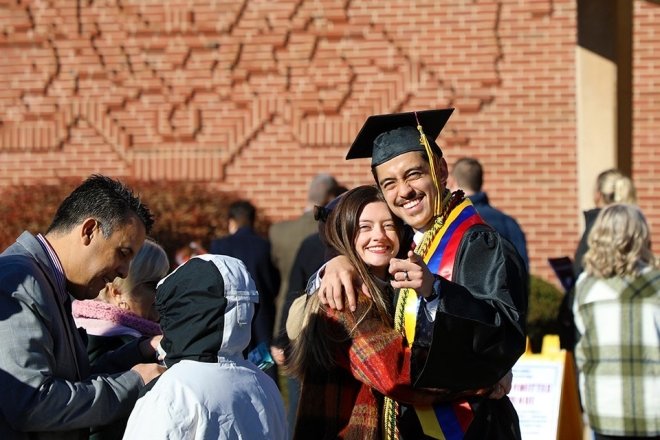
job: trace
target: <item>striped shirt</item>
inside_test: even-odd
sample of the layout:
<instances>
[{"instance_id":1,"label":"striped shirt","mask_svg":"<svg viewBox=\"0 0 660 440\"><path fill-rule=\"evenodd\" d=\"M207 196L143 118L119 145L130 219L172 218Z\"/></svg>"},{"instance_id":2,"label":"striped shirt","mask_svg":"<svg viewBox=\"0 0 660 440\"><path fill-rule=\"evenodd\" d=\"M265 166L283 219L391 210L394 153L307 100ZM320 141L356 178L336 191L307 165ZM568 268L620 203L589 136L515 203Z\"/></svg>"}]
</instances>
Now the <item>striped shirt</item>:
<instances>
[{"instance_id":1,"label":"striped shirt","mask_svg":"<svg viewBox=\"0 0 660 440\"><path fill-rule=\"evenodd\" d=\"M63 268L59 259L53 248L42 234L35 236L48 256L50 264L56 279L57 287L57 293L63 305L65 304L69 298L66 288L66 280Z\"/></svg>"}]
</instances>

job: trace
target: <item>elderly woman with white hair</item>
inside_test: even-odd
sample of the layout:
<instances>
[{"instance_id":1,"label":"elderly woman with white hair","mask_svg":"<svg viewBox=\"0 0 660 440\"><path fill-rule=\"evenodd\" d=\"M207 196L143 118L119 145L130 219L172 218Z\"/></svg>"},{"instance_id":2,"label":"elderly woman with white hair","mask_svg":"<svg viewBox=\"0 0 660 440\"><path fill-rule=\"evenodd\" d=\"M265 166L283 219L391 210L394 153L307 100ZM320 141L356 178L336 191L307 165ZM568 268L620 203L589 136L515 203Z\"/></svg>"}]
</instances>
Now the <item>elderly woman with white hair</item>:
<instances>
[{"instance_id":1,"label":"elderly woman with white hair","mask_svg":"<svg viewBox=\"0 0 660 440\"><path fill-rule=\"evenodd\" d=\"M574 308L575 323L580 336L575 352L580 378L581 395L583 406L596 440L611 439L639 439L658 438L660 430L660 336L658 324L660 320L660 272L652 252L649 228L639 208L625 204L613 204L604 207L597 217L588 239L589 249L584 257L585 271L577 280Z\"/></svg>"}]
</instances>

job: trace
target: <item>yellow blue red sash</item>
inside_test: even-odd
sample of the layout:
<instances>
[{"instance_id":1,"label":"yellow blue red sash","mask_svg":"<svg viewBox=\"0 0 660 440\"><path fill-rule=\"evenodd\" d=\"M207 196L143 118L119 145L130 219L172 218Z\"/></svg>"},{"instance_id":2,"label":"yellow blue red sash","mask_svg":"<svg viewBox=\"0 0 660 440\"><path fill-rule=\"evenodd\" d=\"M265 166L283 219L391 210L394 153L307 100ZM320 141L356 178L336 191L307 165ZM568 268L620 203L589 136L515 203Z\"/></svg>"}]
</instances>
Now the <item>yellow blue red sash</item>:
<instances>
[{"instance_id":1,"label":"yellow blue red sash","mask_svg":"<svg viewBox=\"0 0 660 440\"><path fill-rule=\"evenodd\" d=\"M429 248L424 256L424 259L430 271L439 275L446 279L451 280L453 273L453 268L456 255L465 231L475 224L482 224L484 223L469 199L464 199L461 203L452 210L445 223L433 240Z\"/></svg>"},{"instance_id":2,"label":"yellow blue red sash","mask_svg":"<svg viewBox=\"0 0 660 440\"><path fill-rule=\"evenodd\" d=\"M469 199L465 199L453 209L432 241L423 258L431 272L438 274L447 279L452 280L454 263L463 235L471 226L484 223ZM462 440L474 416L468 401L455 401L450 403L431 406L416 406L415 409L424 433L430 437L442 440ZM401 293L399 300L406 301L404 311L404 329L407 341L413 341L415 330L417 314L417 294L411 289L404 289Z\"/></svg>"}]
</instances>

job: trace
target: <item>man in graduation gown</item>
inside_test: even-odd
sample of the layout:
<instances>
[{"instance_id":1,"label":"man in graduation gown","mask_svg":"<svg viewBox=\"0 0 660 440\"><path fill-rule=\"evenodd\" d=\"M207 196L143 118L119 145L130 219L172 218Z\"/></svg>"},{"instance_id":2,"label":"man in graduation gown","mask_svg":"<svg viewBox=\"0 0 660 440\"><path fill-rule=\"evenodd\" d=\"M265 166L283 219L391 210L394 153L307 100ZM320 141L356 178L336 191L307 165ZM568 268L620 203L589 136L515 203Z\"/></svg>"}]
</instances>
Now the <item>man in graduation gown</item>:
<instances>
[{"instance_id":1,"label":"man in graduation gown","mask_svg":"<svg viewBox=\"0 0 660 440\"><path fill-rule=\"evenodd\" d=\"M446 109L373 116L369 117L347 154L347 159L370 157L373 175L391 210L414 230L414 252L421 255L436 279L432 295L426 298L418 297L413 288L422 282L409 260L391 260L390 269L392 287L400 289L395 302L395 326L403 332L413 349L412 378L415 387L442 388L456 391L492 389L490 397L475 397L427 408L409 407L384 399L384 437L390 439L510 439L521 438L517 415L505 393L510 389L511 369L525 348L525 322L528 275L523 261L510 243L484 222L461 191L449 192L446 188L448 173L447 164L435 140L454 109ZM329 306L342 309L344 298L352 309L355 303L355 272L345 259L337 256L324 267L319 295Z\"/></svg>"}]
</instances>

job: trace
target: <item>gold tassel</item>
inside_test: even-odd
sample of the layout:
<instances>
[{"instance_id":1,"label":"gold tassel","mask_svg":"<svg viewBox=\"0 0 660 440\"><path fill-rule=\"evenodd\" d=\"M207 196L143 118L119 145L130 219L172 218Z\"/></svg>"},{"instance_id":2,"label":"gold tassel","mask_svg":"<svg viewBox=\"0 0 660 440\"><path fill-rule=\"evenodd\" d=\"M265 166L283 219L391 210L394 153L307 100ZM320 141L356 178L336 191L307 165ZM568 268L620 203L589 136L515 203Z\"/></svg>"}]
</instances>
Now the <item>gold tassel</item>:
<instances>
[{"instance_id":1,"label":"gold tassel","mask_svg":"<svg viewBox=\"0 0 660 440\"><path fill-rule=\"evenodd\" d=\"M430 172L434 186L436 189L436 196L434 200L434 215L435 217L439 216L442 212L442 192L437 178L436 169L436 160L430 145L421 125L417 119L417 128L420 133L420 142L424 147L429 160ZM416 112L414 117L417 117Z\"/></svg>"}]
</instances>

